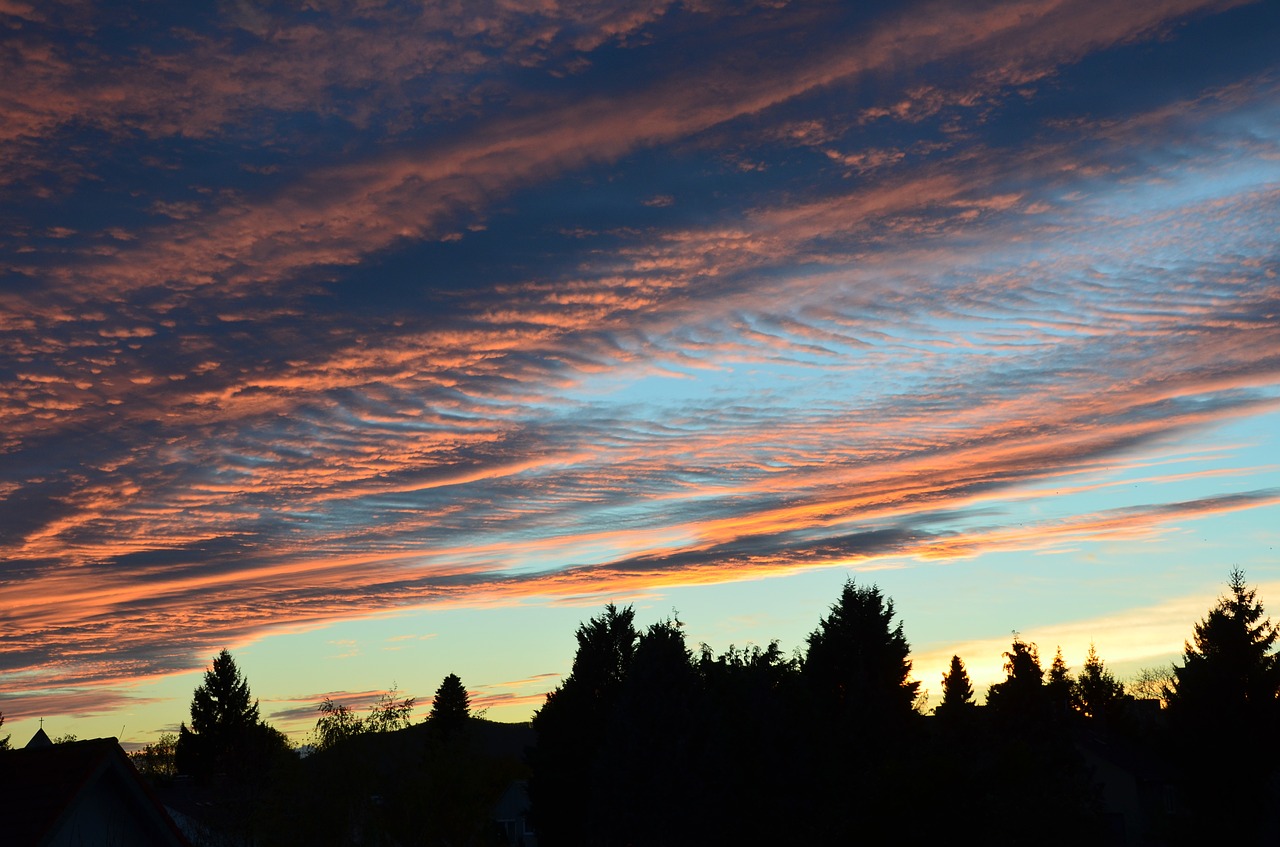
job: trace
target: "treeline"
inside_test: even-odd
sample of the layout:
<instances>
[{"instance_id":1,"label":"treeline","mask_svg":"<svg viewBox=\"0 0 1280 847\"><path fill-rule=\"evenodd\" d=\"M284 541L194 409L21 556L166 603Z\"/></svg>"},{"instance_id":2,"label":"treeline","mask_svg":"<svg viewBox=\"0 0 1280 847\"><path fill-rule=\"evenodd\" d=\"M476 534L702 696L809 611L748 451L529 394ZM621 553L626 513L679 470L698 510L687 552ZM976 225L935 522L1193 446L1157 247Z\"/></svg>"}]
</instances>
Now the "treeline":
<instances>
[{"instance_id":1,"label":"treeline","mask_svg":"<svg viewBox=\"0 0 1280 847\"><path fill-rule=\"evenodd\" d=\"M579 626L572 669L527 725L497 724L472 716L466 688L455 674L444 678L424 722L412 722L413 701L390 691L364 716L328 699L320 704L309 757L299 757L280 733L265 724L229 652L217 656L192 700L190 726L135 754L135 762L166 791L197 802L213 830L263 844L535 844L518 820L498 824L500 798L508 818L526 811L510 793L527 782L528 811L539 845L872 844L886 843L1215 844L1226 831L1234 842L1280 843L1280 660L1275 652L1277 633L1242 573L1234 571L1226 594L1194 628L1181 662L1126 691L1093 648L1075 673L1059 651L1045 668L1036 645L1015 636L1005 656L1005 677L979 697L958 655L942 680L940 701L930 709L911 673L910 648L892 602L876 587L850 582L794 655L773 643L764 647L690 648L675 617L639 627L633 608L611 605Z\"/></svg>"},{"instance_id":2,"label":"treeline","mask_svg":"<svg viewBox=\"0 0 1280 847\"><path fill-rule=\"evenodd\" d=\"M1005 658L1006 678L990 687L981 706L959 655L944 676L942 700L926 719L901 622L879 589L849 583L807 640L805 651L788 657L775 645L725 651L689 650L679 620L668 619L637 630L632 609L610 606L579 628L573 670L535 715L530 794L541 844L656 845L727 843L796 843L981 842L1001 844L1216 843L1226 831L1235 842L1280 842L1277 759L1280 724L1280 663L1274 651L1277 632L1239 571L1232 572L1227 595L1195 626L1181 662L1166 675L1144 675L1142 700L1125 691L1092 646L1079 674L1073 674L1059 651L1046 671L1035 646L1015 636Z\"/></svg>"}]
</instances>

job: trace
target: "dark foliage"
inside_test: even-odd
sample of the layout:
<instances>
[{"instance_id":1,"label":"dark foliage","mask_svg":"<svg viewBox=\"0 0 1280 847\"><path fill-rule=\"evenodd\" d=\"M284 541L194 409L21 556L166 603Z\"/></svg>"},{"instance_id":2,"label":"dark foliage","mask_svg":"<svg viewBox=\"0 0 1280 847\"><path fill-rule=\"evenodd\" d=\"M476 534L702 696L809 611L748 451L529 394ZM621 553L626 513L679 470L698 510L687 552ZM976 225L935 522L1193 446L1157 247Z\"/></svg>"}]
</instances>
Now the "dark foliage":
<instances>
[{"instance_id":1,"label":"dark foliage","mask_svg":"<svg viewBox=\"0 0 1280 847\"><path fill-rule=\"evenodd\" d=\"M808 649L801 669L817 704L843 720L898 721L911 714L919 683L910 679L909 645L904 635L902 623L893 624L894 608L892 600L884 598L877 586L859 587L850 579L845 585L840 598L831 608L830 613L808 637Z\"/></svg>"},{"instance_id":2,"label":"dark foliage","mask_svg":"<svg viewBox=\"0 0 1280 847\"><path fill-rule=\"evenodd\" d=\"M943 696L942 701L935 710L935 714L944 720L959 719L971 714L977 708L974 698L974 690L969 675L959 655L953 655L948 672L944 673L942 680Z\"/></svg>"},{"instance_id":3,"label":"dark foliage","mask_svg":"<svg viewBox=\"0 0 1280 847\"><path fill-rule=\"evenodd\" d=\"M1280 664L1274 649L1278 634L1239 569L1230 574L1229 591L1193 629L1193 641L1185 645L1183 663L1174 668L1174 680L1167 693L1173 755L1181 770L1184 817L1178 829L1188 842L1201 841L1220 831L1226 809L1231 809L1232 837L1241 843L1267 835L1278 836L1274 785L1280 737Z\"/></svg>"},{"instance_id":4,"label":"dark foliage","mask_svg":"<svg viewBox=\"0 0 1280 847\"><path fill-rule=\"evenodd\" d=\"M191 725L181 724L176 750L176 762L179 772L205 778L215 773L240 773L251 767L257 758L258 748L268 743L268 736L260 722L257 701L251 698L249 686L240 673L230 653L224 649L213 659L211 668L206 670L203 683L195 689L190 709Z\"/></svg>"},{"instance_id":5,"label":"dark foliage","mask_svg":"<svg viewBox=\"0 0 1280 847\"><path fill-rule=\"evenodd\" d=\"M290 767L295 757L284 734L260 720L257 700L252 700L249 688L228 651L224 649L216 656L193 695L190 728L184 723L180 727L174 751L174 761L178 773L194 777L202 783L216 787L216 798L203 803L207 813L204 823L232 838L250 839L261 826L271 792L281 770Z\"/></svg>"},{"instance_id":6,"label":"dark foliage","mask_svg":"<svg viewBox=\"0 0 1280 847\"><path fill-rule=\"evenodd\" d=\"M1074 704L1081 713L1087 717L1102 721L1117 716L1125 700L1124 686L1106 668L1105 664L1098 654L1095 646L1091 644L1084 666L1074 686Z\"/></svg>"},{"instance_id":7,"label":"dark foliage","mask_svg":"<svg viewBox=\"0 0 1280 847\"><path fill-rule=\"evenodd\" d=\"M676 617L637 630L632 608L611 606L578 627L572 670L527 726L495 724L470 715L469 696L456 674L444 677L425 723L408 726L413 700L387 693L366 719L326 700L316 738L334 737L304 761L291 757L268 764L269 734L229 653L219 654L193 699L191 730L184 725L176 747L217 765L218 832L268 845L314 844L484 845L504 843L493 813L499 798L528 796L542 845L699 845L715 843L867 843L955 841L961 821L999 821L982 832L983 844L1215 843L1229 820L1231 837L1266 843L1280 833L1275 762L1280 759L1280 667L1274 651L1279 636L1237 571L1228 594L1198 625L1167 691L1167 721L1154 702L1129 698L1093 646L1074 680L1060 648L1046 674L1034 645L1015 636L1005 659L1005 679L989 687L986 705L978 705L964 662L953 655L933 719L917 714L908 643L890 598L850 581L809 638L805 655L787 656L777 646L691 651ZM165 749L136 757L165 769ZM246 777L246 762L255 762L270 781Z\"/></svg>"},{"instance_id":8,"label":"dark foliage","mask_svg":"<svg viewBox=\"0 0 1280 847\"><path fill-rule=\"evenodd\" d=\"M465 728L471 716L469 694L457 675L450 673L442 681L435 693L431 709L427 719L428 724L436 734L444 736L456 735Z\"/></svg>"},{"instance_id":9,"label":"dark foliage","mask_svg":"<svg viewBox=\"0 0 1280 847\"><path fill-rule=\"evenodd\" d=\"M634 626L634 609L608 605L602 613L577 628L577 648L570 675L549 695L532 720L538 743L531 756L533 768L529 789L540 840L543 844L606 844L605 833L617 832L609 815L618 793L611 787L619 772L618 763L605 760L605 744L610 736L622 693L640 637Z\"/></svg>"},{"instance_id":10,"label":"dark foliage","mask_svg":"<svg viewBox=\"0 0 1280 847\"><path fill-rule=\"evenodd\" d=\"M1045 694L1046 704L1050 717L1057 720L1065 719L1076 706L1076 686L1059 646L1052 661L1045 686Z\"/></svg>"}]
</instances>

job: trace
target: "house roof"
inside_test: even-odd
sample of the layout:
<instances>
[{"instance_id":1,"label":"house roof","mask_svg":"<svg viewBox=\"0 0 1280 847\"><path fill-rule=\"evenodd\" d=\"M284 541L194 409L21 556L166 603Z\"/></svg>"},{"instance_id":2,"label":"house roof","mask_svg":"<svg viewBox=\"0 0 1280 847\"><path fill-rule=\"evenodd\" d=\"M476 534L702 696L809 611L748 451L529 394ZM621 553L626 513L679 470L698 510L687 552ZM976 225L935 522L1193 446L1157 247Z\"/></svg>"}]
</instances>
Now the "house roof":
<instances>
[{"instance_id":1,"label":"house roof","mask_svg":"<svg viewBox=\"0 0 1280 847\"><path fill-rule=\"evenodd\" d=\"M52 745L29 744L26 748L0 753L0 820L4 821L5 843L17 847L41 845L49 842L72 813L81 797L101 780L112 780L122 788L131 813L146 823L147 829L156 833L157 844L187 845L186 841L113 737Z\"/></svg>"}]
</instances>

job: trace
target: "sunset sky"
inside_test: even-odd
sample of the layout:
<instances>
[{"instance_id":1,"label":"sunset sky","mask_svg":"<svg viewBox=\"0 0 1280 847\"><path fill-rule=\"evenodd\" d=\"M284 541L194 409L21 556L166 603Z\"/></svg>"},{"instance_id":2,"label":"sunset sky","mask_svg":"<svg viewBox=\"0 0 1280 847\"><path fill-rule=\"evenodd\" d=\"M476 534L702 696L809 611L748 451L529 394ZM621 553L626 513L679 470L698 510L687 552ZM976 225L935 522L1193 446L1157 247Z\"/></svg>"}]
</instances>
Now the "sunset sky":
<instances>
[{"instance_id":1,"label":"sunset sky","mask_svg":"<svg viewBox=\"0 0 1280 847\"><path fill-rule=\"evenodd\" d=\"M923 687L940 697L940 674L957 651L985 691L1015 630L1078 669L1091 640L1119 676L1172 661L1238 565L1275 616L1280 604L1280 4L1199 0L865 3L620 0L142 4L0 0L0 709L17 745L37 729L145 744L189 717L190 694L216 651L231 648L267 719L303 741L324 695L361 709L393 683L425 707L444 674L457 673L492 719L525 721L571 665L575 626L610 601L634 603L643 625L679 613L691 645L802 644L849 577L878 584L896 603Z\"/></svg>"}]
</instances>

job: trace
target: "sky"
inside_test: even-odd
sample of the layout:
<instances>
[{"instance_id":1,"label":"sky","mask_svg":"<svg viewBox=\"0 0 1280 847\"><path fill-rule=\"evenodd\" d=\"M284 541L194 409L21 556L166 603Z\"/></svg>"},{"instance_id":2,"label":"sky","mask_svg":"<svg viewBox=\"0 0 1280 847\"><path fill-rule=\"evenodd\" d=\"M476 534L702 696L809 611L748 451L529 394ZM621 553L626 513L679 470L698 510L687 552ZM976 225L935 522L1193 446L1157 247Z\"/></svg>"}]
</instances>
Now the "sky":
<instances>
[{"instance_id":1,"label":"sky","mask_svg":"<svg viewBox=\"0 0 1280 847\"><path fill-rule=\"evenodd\" d=\"M1014 631L1078 669L1091 642L1120 677L1174 661L1236 566L1280 615L1280 4L1229 0L898 2L593 0L152 4L0 0L0 566L0 711L19 745L36 730L146 744L188 719L191 693L219 649L231 649L267 720L303 741L324 696L362 709L391 687L425 708L444 674L457 673L491 719L525 721L571 667L575 627L610 602L635 604L639 624L678 616L691 646L802 645L850 578L878 585L895 603L923 688L940 698L940 674L959 652L980 688L995 680Z\"/></svg>"}]
</instances>

